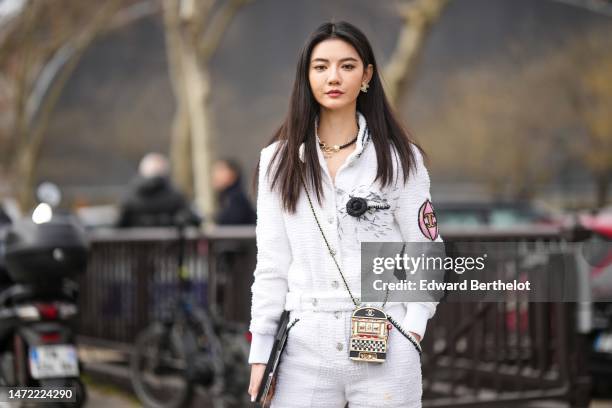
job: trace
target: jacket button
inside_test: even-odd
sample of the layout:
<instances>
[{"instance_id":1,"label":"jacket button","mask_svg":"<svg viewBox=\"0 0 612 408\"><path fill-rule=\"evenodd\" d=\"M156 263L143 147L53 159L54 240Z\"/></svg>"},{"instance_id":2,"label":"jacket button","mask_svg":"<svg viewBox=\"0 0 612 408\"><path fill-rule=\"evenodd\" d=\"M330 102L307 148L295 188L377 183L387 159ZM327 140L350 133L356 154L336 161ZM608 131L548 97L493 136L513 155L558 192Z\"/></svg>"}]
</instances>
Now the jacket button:
<instances>
[{"instance_id":1,"label":"jacket button","mask_svg":"<svg viewBox=\"0 0 612 408\"><path fill-rule=\"evenodd\" d=\"M340 319L340 317L341 313L339 311L335 311L337 312L334 312L334 316L336 319Z\"/></svg>"},{"instance_id":2,"label":"jacket button","mask_svg":"<svg viewBox=\"0 0 612 408\"><path fill-rule=\"evenodd\" d=\"M313 306L317 306L318 302L319 301L315 298L312 299L312 304Z\"/></svg>"},{"instance_id":3,"label":"jacket button","mask_svg":"<svg viewBox=\"0 0 612 408\"><path fill-rule=\"evenodd\" d=\"M340 286L339 285L338 281L336 281L334 280L331 285L334 289L336 289Z\"/></svg>"},{"instance_id":4,"label":"jacket button","mask_svg":"<svg viewBox=\"0 0 612 408\"><path fill-rule=\"evenodd\" d=\"M333 224L335 220L335 217L334 216L330 216L328 219L329 224Z\"/></svg>"},{"instance_id":5,"label":"jacket button","mask_svg":"<svg viewBox=\"0 0 612 408\"><path fill-rule=\"evenodd\" d=\"M337 343L336 347L338 351L342 351L343 347L343 344L341 343Z\"/></svg>"}]
</instances>

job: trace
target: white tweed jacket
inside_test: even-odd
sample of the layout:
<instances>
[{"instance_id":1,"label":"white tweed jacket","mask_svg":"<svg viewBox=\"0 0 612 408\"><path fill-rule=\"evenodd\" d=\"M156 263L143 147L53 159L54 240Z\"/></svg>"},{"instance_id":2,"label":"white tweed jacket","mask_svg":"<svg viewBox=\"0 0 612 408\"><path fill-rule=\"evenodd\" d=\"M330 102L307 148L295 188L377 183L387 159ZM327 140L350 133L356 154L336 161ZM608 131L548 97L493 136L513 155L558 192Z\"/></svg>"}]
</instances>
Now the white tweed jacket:
<instances>
[{"instance_id":1,"label":"white tweed jacket","mask_svg":"<svg viewBox=\"0 0 612 408\"><path fill-rule=\"evenodd\" d=\"M305 309L319 311L333 311L352 310L354 307L317 226L305 194L300 194L295 213L291 214L282 209L280 193L270 190L270 181L266 174L278 141L261 150L260 158L256 232L257 261L252 288L252 304L250 328L252 339L249 363L266 363L270 354L279 317L283 310ZM430 201L430 180L420 152L415 148L416 172L412 171L406 185L400 176L397 182L383 188L378 181L374 182L377 170L377 159L374 145L371 141L364 116L358 112L359 131L355 149L337 171L334 184L329 174L326 161L321 151L317 148L320 165L324 172L323 179L324 200L320 206L315 195L311 192L314 208L353 294L358 298L361 288L360 241L408 242L441 241L435 219ZM434 315L437 302L405 302L406 313L402 323L404 329L424 336L427 320ZM361 197L373 204L389 204L386 209L371 209L358 218L347 214L346 203L352 197ZM303 145L299 156L303 162Z\"/></svg>"}]
</instances>

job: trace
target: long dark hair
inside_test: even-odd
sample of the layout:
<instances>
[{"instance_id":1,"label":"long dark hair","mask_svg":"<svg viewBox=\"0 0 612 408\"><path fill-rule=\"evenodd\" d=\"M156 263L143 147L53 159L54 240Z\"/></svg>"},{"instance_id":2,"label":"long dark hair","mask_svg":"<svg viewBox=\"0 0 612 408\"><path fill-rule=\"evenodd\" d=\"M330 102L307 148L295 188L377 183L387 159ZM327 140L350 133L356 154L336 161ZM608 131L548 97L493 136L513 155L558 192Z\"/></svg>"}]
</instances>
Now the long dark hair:
<instances>
[{"instance_id":1,"label":"long dark hair","mask_svg":"<svg viewBox=\"0 0 612 408\"><path fill-rule=\"evenodd\" d=\"M267 170L273 169L271 188L280 191L283 208L293 214L302 188L301 175L313 187L320 204L322 196L322 181L316 143L306 143L307 140L315 137L315 118L319 113L320 107L313 95L310 87L309 76L310 61L313 48L322 41L332 38L341 39L354 47L362 60L365 69L371 63L374 69L367 94L360 92L357 101L357 110L363 114L366 120L376 152L378 166L376 178L384 187L394 181L391 144L396 148L404 182L408 180L410 169L414 169L414 155L410 144L414 144L422 153L421 148L412 141L408 133L400 124L385 95L378 71L378 67L370 43L364 34L355 26L345 21L323 23L311 34L299 56L294 84L286 118L269 143L280 141ZM304 142L304 164L299 160L298 150Z\"/></svg>"}]
</instances>

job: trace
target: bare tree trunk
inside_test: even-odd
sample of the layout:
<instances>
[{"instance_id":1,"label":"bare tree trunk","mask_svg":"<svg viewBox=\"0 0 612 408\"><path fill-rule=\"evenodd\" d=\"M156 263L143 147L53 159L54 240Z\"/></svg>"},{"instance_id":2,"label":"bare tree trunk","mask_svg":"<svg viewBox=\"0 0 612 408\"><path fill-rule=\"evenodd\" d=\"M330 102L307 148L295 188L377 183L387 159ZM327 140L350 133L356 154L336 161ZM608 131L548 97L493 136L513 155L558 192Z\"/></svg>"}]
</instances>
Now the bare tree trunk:
<instances>
[{"instance_id":1,"label":"bare tree trunk","mask_svg":"<svg viewBox=\"0 0 612 408\"><path fill-rule=\"evenodd\" d=\"M173 178L180 190L189 197L194 197L194 192L193 187L194 183L193 179L191 149L191 134L189 126L189 115L184 107L180 106L176 110L173 120L170 148L170 155L172 167L172 172Z\"/></svg>"},{"instance_id":2,"label":"bare tree trunk","mask_svg":"<svg viewBox=\"0 0 612 408\"><path fill-rule=\"evenodd\" d=\"M210 182L210 160L214 155L211 144L210 125L208 115L208 105L210 84L207 69L200 61L197 48L197 42L183 31L179 18L179 7L175 0L166 0L164 4L164 11L169 69L175 95L177 102L170 150L172 155L173 167L177 183L183 188L193 193L198 207L205 217L210 217L214 211L213 191ZM185 182L193 182L189 188L185 188ZM191 18L194 10L190 10L187 17Z\"/></svg>"},{"instance_id":3,"label":"bare tree trunk","mask_svg":"<svg viewBox=\"0 0 612 408\"><path fill-rule=\"evenodd\" d=\"M194 196L191 148L191 135L190 122L186 92L187 85L183 73L183 66L181 54L182 42L178 10L178 4L173 0L166 0L163 4L163 14L165 27L166 49L169 75L176 101L176 110L174 114L170 144L170 154L173 179L181 190L190 197Z\"/></svg>"},{"instance_id":4,"label":"bare tree trunk","mask_svg":"<svg viewBox=\"0 0 612 408\"><path fill-rule=\"evenodd\" d=\"M67 82L86 48L93 37L79 46L79 51L75 52L68 63L64 67L60 75L53 84L48 95L43 103L40 118L35 126L24 139L26 139L21 145L17 155L18 159L17 171L15 172L17 182L19 186L18 193L18 200L22 208L28 208L32 206L35 178L35 168L40 156L40 152L49 123L51 115Z\"/></svg>"},{"instance_id":5,"label":"bare tree trunk","mask_svg":"<svg viewBox=\"0 0 612 408\"><path fill-rule=\"evenodd\" d=\"M440 17L449 0L414 0L414 1L400 5L400 13L404 19L404 23L399 34L396 47L385 70L386 93L391 103L397 107L407 87L413 82L418 58L425 43L426 38L434 24Z\"/></svg>"},{"instance_id":6,"label":"bare tree trunk","mask_svg":"<svg viewBox=\"0 0 612 408\"><path fill-rule=\"evenodd\" d=\"M194 49L184 50L183 56L183 74L188 85L186 89L187 93L189 118L189 126L191 134L191 142L194 188L196 203L206 218L211 217L214 211L214 194L211 183L210 170L212 157L216 157L213 151L208 101L210 93L210 81L207 69L199 66Z\"/></svg>"},{"instance_id":7,"label":"bare tree trunk","mask_svg":"<svg viewBox=\"0 0 612 408\"><path fill-rule=\"evenodd\" d=\"M165 0L163 4L170 74L177 100L177 109L174 121L171 150L174 173L177 181L184 189L186 181L193 180L193 192L197 206L207 219L212 219L215 209L215 203L210 174L213 159L216 155L209 105L211 84L208 64L228 26L239 9L246 4L247 0L225 0L215 9L213 1L179 3L175 0Z\"/></svg>"},{"instance_id":8,"label":"bare tree trunk","mask_svg":"<svg viewBox=\"0 0 612 408\"><path fill-rule=\"evenodd\" d=\"M15 162L18 157L18 153L23 147L27 140L28 124L26 110L28 97L32 88L29 76L30 72L30 66L34 64L32 56L32 34L35 28L37 18L40 12L39 8L40 4L36 3L25 8L24 12L24 17L25 27L20 36L20 40L23 46L23 58L21 62L21 66L17 74L16 83L16 90L14 106L15 112L15 118L12 130L13 134L8 140L2 160L6 170L11 176L17 166ZM10 180L14 180L13 176Z\"/></svg>"},{"instance_id":9,"label":"bare tree trunk","mask_svg":"<svg viewBox=\"0 0 612 408\"><path fill-rule=\"evenodd\" d=\"M610 173L604 173L596 176L596 208L604 208L607 204L609 186L611 179Z\"/></svg>"}]
</instances>

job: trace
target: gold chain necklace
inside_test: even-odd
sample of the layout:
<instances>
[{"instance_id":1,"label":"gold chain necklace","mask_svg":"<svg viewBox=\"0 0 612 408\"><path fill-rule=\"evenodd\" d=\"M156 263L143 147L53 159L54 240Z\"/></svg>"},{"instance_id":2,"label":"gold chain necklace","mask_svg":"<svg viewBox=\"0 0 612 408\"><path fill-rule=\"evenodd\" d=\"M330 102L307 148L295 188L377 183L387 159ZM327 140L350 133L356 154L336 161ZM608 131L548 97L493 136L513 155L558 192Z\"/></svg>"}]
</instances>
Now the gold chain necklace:
<instances>
[{"instance_id":1,"label":"gold chain necklace","mask_svg":"<svg viewBox=\"0 0 612 408\"><path fill-rule=\"evenodd\" d=\"M323 142L319 141L319 146L323 153L325 158L329 158L336 153L342 149L347 147L353 144L357 141L360 129L359 124L359 118L357 113L355 117L357 124L357 134L352 140L345 144L341 145L329 145ZM318 123L316 126L318 127Z\"/></svg>"},{"instance_id":2,"label":"gold chain necklace","mask_svg":"<svg viewBox=\"0 0 612 408\"><path fill-rule=\"evenodd\" d=\"M338 152L340 150L349 146L353 144L357 141L357 136L354 136L356 137L347 143L342 145L329 145L323 142L319 142L319 146L323 152L324 156L324 157L328 158L332 156L333 154Z\"/></svg>"}]
</instances>

